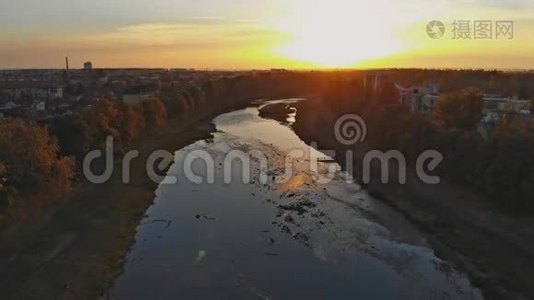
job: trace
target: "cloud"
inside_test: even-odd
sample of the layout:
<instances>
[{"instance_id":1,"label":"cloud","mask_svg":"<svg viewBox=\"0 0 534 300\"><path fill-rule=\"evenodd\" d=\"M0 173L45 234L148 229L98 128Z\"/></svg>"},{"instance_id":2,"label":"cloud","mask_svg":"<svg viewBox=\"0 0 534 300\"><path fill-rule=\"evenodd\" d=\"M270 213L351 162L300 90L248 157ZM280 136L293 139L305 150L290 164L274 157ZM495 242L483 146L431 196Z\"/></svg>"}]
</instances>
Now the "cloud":
<instances>
[{"instance_id":1,"label":"cloud","mask_svg":"<svg viewBox=\"0 0 534 300\"><path fill-rule=\"evenodd\" d=\"M118 66L124 65L143 66L180 66L187 62L187 67L198 66L207 66L220 64L226 61L228 65L233 64L239 64L238 58L245 59L260 52L267 52L270 48L284 40L284 35L263 25L255 20L229 20L218 18L195 18L174 22L162 22L133 24L95 33L80 35L19 37L15 39L0 39L0 67L60 66L62 59L65 55L72 57L71 61L76 64L76 59L85 60L91 59L103 65Z\"/></svg>"},{"instance_id":2,"label":"cloud","mask_svg":"<svg viewBox=\"0 0 534 300\"><path fill-rule=\"evenodd\" d=\"M106 45L122 45L157 47L176 46L189 48L194 47L237 47L260 43L261 44L274 43L282 38L282 35L278 32L254 22L246 21L232 21L209 19L197 19L193 20L170 23L145 23L126 26L108 32L104 32L81 39L80 42L85 44Z\"/></svg>"}]
</instances>

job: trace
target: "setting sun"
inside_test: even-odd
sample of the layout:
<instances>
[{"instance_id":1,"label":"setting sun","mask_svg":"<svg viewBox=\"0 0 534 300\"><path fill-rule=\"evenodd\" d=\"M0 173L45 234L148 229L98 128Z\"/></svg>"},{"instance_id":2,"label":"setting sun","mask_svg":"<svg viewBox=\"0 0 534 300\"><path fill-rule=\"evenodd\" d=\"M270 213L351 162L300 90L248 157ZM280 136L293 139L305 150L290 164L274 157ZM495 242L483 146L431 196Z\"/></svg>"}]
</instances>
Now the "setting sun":
<instances>
[{"instance_id":1,"label":"setting sun","mask_svg":"<svg viewBox=\"0 0 534 300\"><path fill-rule=\"evenodd\" d=\"M80 65L89 60L102 67L148 67L218 69L259 69L282 68L288 69L337 68L419 67L452 68L462 67L479 68L521 68L534 66L534 43L530 38L534 29L534 13L532 0L496 1L490 5L483 0L458 1L438 0L434 1L420 0L397 1L393 0L246 0L230 0L222 2L154 0L149 10L144 2L123 0L105 1L96 6L80 0L70 0L68 5L59 5L56 10L49 10L49 5L41 1L21 0L28 3L21 5L17 2L3 4L0 21L0 68L55 68L63 66L65 56L70 56L71 64ZM452 39L452 25L455 20L515 21L514 39ZM427 35L426 26L433 20L443 21L446 31L443 37L435 40ZM22 14L26 18L14 18ZM80 21L78 16L86 16Z\"/></svg>"},{"instance_id":2,"label":"setting sun","mask_svg":"<svg viewBox=\"0 0 534 300\"><path fill-rule=\"evenodd\" d=\"M336 0L325 2L297 1L295 12L289 18L283 19L275 25L279 30L288 34L292 40L274 50L279 54L320 67L348 67L366 60L377 58L395 53L403 49L402 43L396 39L392 31L395 20L382 8L387 4L382 1L375 1L374 5L366 3L363 11L361 1L350 1Z\"/></svg>"}]
</instances>

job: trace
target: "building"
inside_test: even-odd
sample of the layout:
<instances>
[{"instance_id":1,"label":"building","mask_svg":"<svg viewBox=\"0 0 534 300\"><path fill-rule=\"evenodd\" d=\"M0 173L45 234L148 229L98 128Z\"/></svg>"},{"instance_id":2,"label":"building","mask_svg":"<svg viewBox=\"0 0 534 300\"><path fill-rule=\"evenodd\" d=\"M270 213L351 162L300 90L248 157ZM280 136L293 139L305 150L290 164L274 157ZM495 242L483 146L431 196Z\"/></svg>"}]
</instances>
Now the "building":
<instances>
[{"instance_id":1,"label":"building","mask_svg":"<svg viewBox=\"0 0 534 300\"><path fill-rule=\"evenodd\" d=\"M132 105L137 105L142 101L148 99L153 96L155 96L159 90L159 86L151 82L147 84L138 84L128 87L122 94L122 99L124 103Z\"/></svg>"},{"instance_id":2,"label":"building","mask_svg":"<svg viewBox=\"0 0 534 300\"><path fill-rule=\"evenodd\" d=\"M364 87L372 90L375 91L379 90L383 85L389 81L389 73L387 72L369 72L365 74L364 83Z\"/></svg>"},{"instance_id":3,"label":"building","mask_svg":"<svg viewBox=\"0 0 534 300\"><path fill-rule=\"evenodd\" d=\"M421 99L419 108L418 109L421 113L429 115L432 114L435 103L439 100L440 96L437 94L425 94Z\"/></svg>"},{"instance_id":4,"label":"building","mask_svg":"<svg viewBox=\"0 0 534 300\"><path fill-rule=\"evenodd\" d=\"M0 111L8 111L17 108L18 106L15 102L11 101L9 101L1 105L0 106Z\"/></svg>"},{"instance_id":5,"label":"building","mask_svg":"<svg viewBox=\"0 0 534 300\"><path fill-rule=\"evenodd\" d=\"M484 109L487 114L489 112L506 113L530 114L530 108L531 100L520 100L508 97L484 96L484 103L485 101Z\"/></svg>"},{"instance_id":6,"label":"building","mask_svg":"<svg viewBox=\"0 0 534 300\"><path fill-rule=\"evenodd\" d=\"M141 95L139 94L124 94L122 98L124 103L130 105L136 105L140 103L142 99Z\"/></svg>"},{"instance_id":7,"label":"building","mask_svg":"<svg viewBox=\"0 0 534 300\"><path fill-rule=\"evenodd\" d=\"M31 106L32 110L36 111L37 112L42 112L46 111L46 103L43 101L34 101Z\"/></svg>"},{"instance_id":8,"label":"building","mask_svg":"<svg viewBox=\"0 0 534 300\"><path fill-rule=\"evenodd\" d=\"M16 100L18 99L45 100L51 100L59 98L63 98L63 87L61 84L53 82L35 81L11 81L7 82L0 82L0 89L8 98Z\"/></svg>"},{"instance_id":9,"label":"building","mask_svg":"<svg viewBox=\"0 0 534 300\"><path fill-rule=\"evenodd\" d=\"M431 84L433 85L421 86L412 86L406 88L396 84L400 97L399 102L409 107L412 111L416 112L420 112L426 114L430 114L436 101L439 99L439 84Z\"/></svg>"},{"instance_id":10,"label":"building","mask_svg":"<svg viewBox=\"0 0 534 300\"><path fill-rule=\"evenodd\" d=\"M439 85L435 84L427 86L414 86L406 88L396 85L400 95L399 101L409 107L413 111L420 112L424 114L428 114L432 113L434 105L439 99L440 95L439 90ZM501 97L493 95L484 95L484 113L487 114L492 113L503 114L507 113L524 114L530 114L530 100L520 100L508 97Z\"/></svg>"},{"instance_id":11,"label":"building","mask_svg":"<svg viewBox=\"0 0 534 300\"><path fill-rule=\"evenodd\" d=\"M93 68L93 66L91 62L85 62L83 66L84 68L84 70L92 70Z\"/></svg>"}]
</instances>

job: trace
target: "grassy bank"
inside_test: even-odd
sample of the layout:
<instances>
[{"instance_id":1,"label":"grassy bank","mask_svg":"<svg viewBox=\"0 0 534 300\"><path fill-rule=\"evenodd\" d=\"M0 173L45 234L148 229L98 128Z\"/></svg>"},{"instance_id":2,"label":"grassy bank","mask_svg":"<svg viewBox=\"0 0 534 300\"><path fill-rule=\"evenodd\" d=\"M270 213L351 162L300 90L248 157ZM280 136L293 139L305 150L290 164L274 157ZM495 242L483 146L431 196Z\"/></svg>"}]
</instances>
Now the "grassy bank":
<instances>
[{"instance_id":1,"label":"grassy bank","mask_svg":"<svg viewBox=\"0 0 534 300\"><path fill-rule=\"evenodd\" d=\"M438 185L424 185L418 181L415 174L411 173L407 185L401 185L395 182L387 184L378 183L378 179L367 186L367 190L375 197L387 203L401 213L426 234L427 238L439 257L453 263L461 270L467 273L474 284L480 288L487 299L518 299L533 297L534 291L530 279L534 277L534 270L530 267L534 261L534 250L533 235L534 221L530 218L517 218L500 213L492 207L479 195L467 189L443 181Z\"/></svg>"},{"instance_id":2,"label":"grassy bank","mask_svg":"<svg viewBox=\"0 0 534 300\"><path fill-rule=\"evenodd\" d=\"M100 185L95 185L85 182L78 183L68 198L51 214L36 219L15 231L3 236L2 243L2 252L7 259L1 267L2 284L0 290L0 299L98 299L103 295L120 271L126 254L133 241L136 227L148 207L152 204L157 183L152 182L146 175L145 166L147 158L153 150L165 150L173 152L197 140L209 136L206 124L215 114L208 115L184 122L171 119L164 128L155 133L142 137L138 144L140 156L131 162L131 184L122 184L120 159L116 159L114 174L110 180Z\"/></svg>"}]
</instances>

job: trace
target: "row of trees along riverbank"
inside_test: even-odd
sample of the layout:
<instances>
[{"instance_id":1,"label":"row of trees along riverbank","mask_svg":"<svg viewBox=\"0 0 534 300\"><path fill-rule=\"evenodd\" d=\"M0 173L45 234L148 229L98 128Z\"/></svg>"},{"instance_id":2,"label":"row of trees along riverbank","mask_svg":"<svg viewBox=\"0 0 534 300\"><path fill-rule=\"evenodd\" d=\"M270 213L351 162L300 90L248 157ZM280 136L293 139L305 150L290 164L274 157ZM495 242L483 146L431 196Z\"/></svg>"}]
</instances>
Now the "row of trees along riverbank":
<instances>
[{"instance_id":1,"label":"row of trees along riverbank","mask_svg":"<svg viewBox=\"0 0 534 300\"><path fill-rule=\"evenodd\" d=\"M114 136L116 155L120 155L135 146L141 136L151 132L157 135L157 130L166 124L166 118L173 118L179 121L207 113L221 113L254 99L284 97L314 93L320 89L322 74L313 72L266 72L207 79L197 84L185 82L179 86L167 86L161 90L158 95L133 106L127 105L118 100L102 99L92 106L74 113L43 122L29 122L18 119L0 119L0 223L4 226L15 220L19 221L28 219L63 198L72 188L74 180L81 179L80 169L85 155L90 151L96 149L103 149L107 136Z\"/></svg>"},{"instance_id":2,"label":"row of trees along riverbank","mask_svg":"<svg viewBox=\"0 0 534 300\"><path fill-rule=\"evenodd\" d=\"M376 93L364 87L360 77L342 77L331 81L324 96L313 99L299 106L299 117L295 126L296 131L307 140L320 140L323 147L330 149L346 148L337 142L334 135L334 125L340 116L350 113L358 114L365 120L368 131L365 142L355 145L352 150L363 152L376 149L384 151L395 149L403 152L412 167L419 154L428 149L437 150L443 154L444 160L435 173L450 182L464 186L484 195L496 207L510 212L525 213L534 211L534 134L518 124L512 115L505 117L487 137L483 138L476 128L482 116L483 96L480 90L473 88L467 88L444 94L435 105L431 118L409 110L406 106L398 102L398 95L393 85L388 86Z\"/></svg>"}]
</instances>

